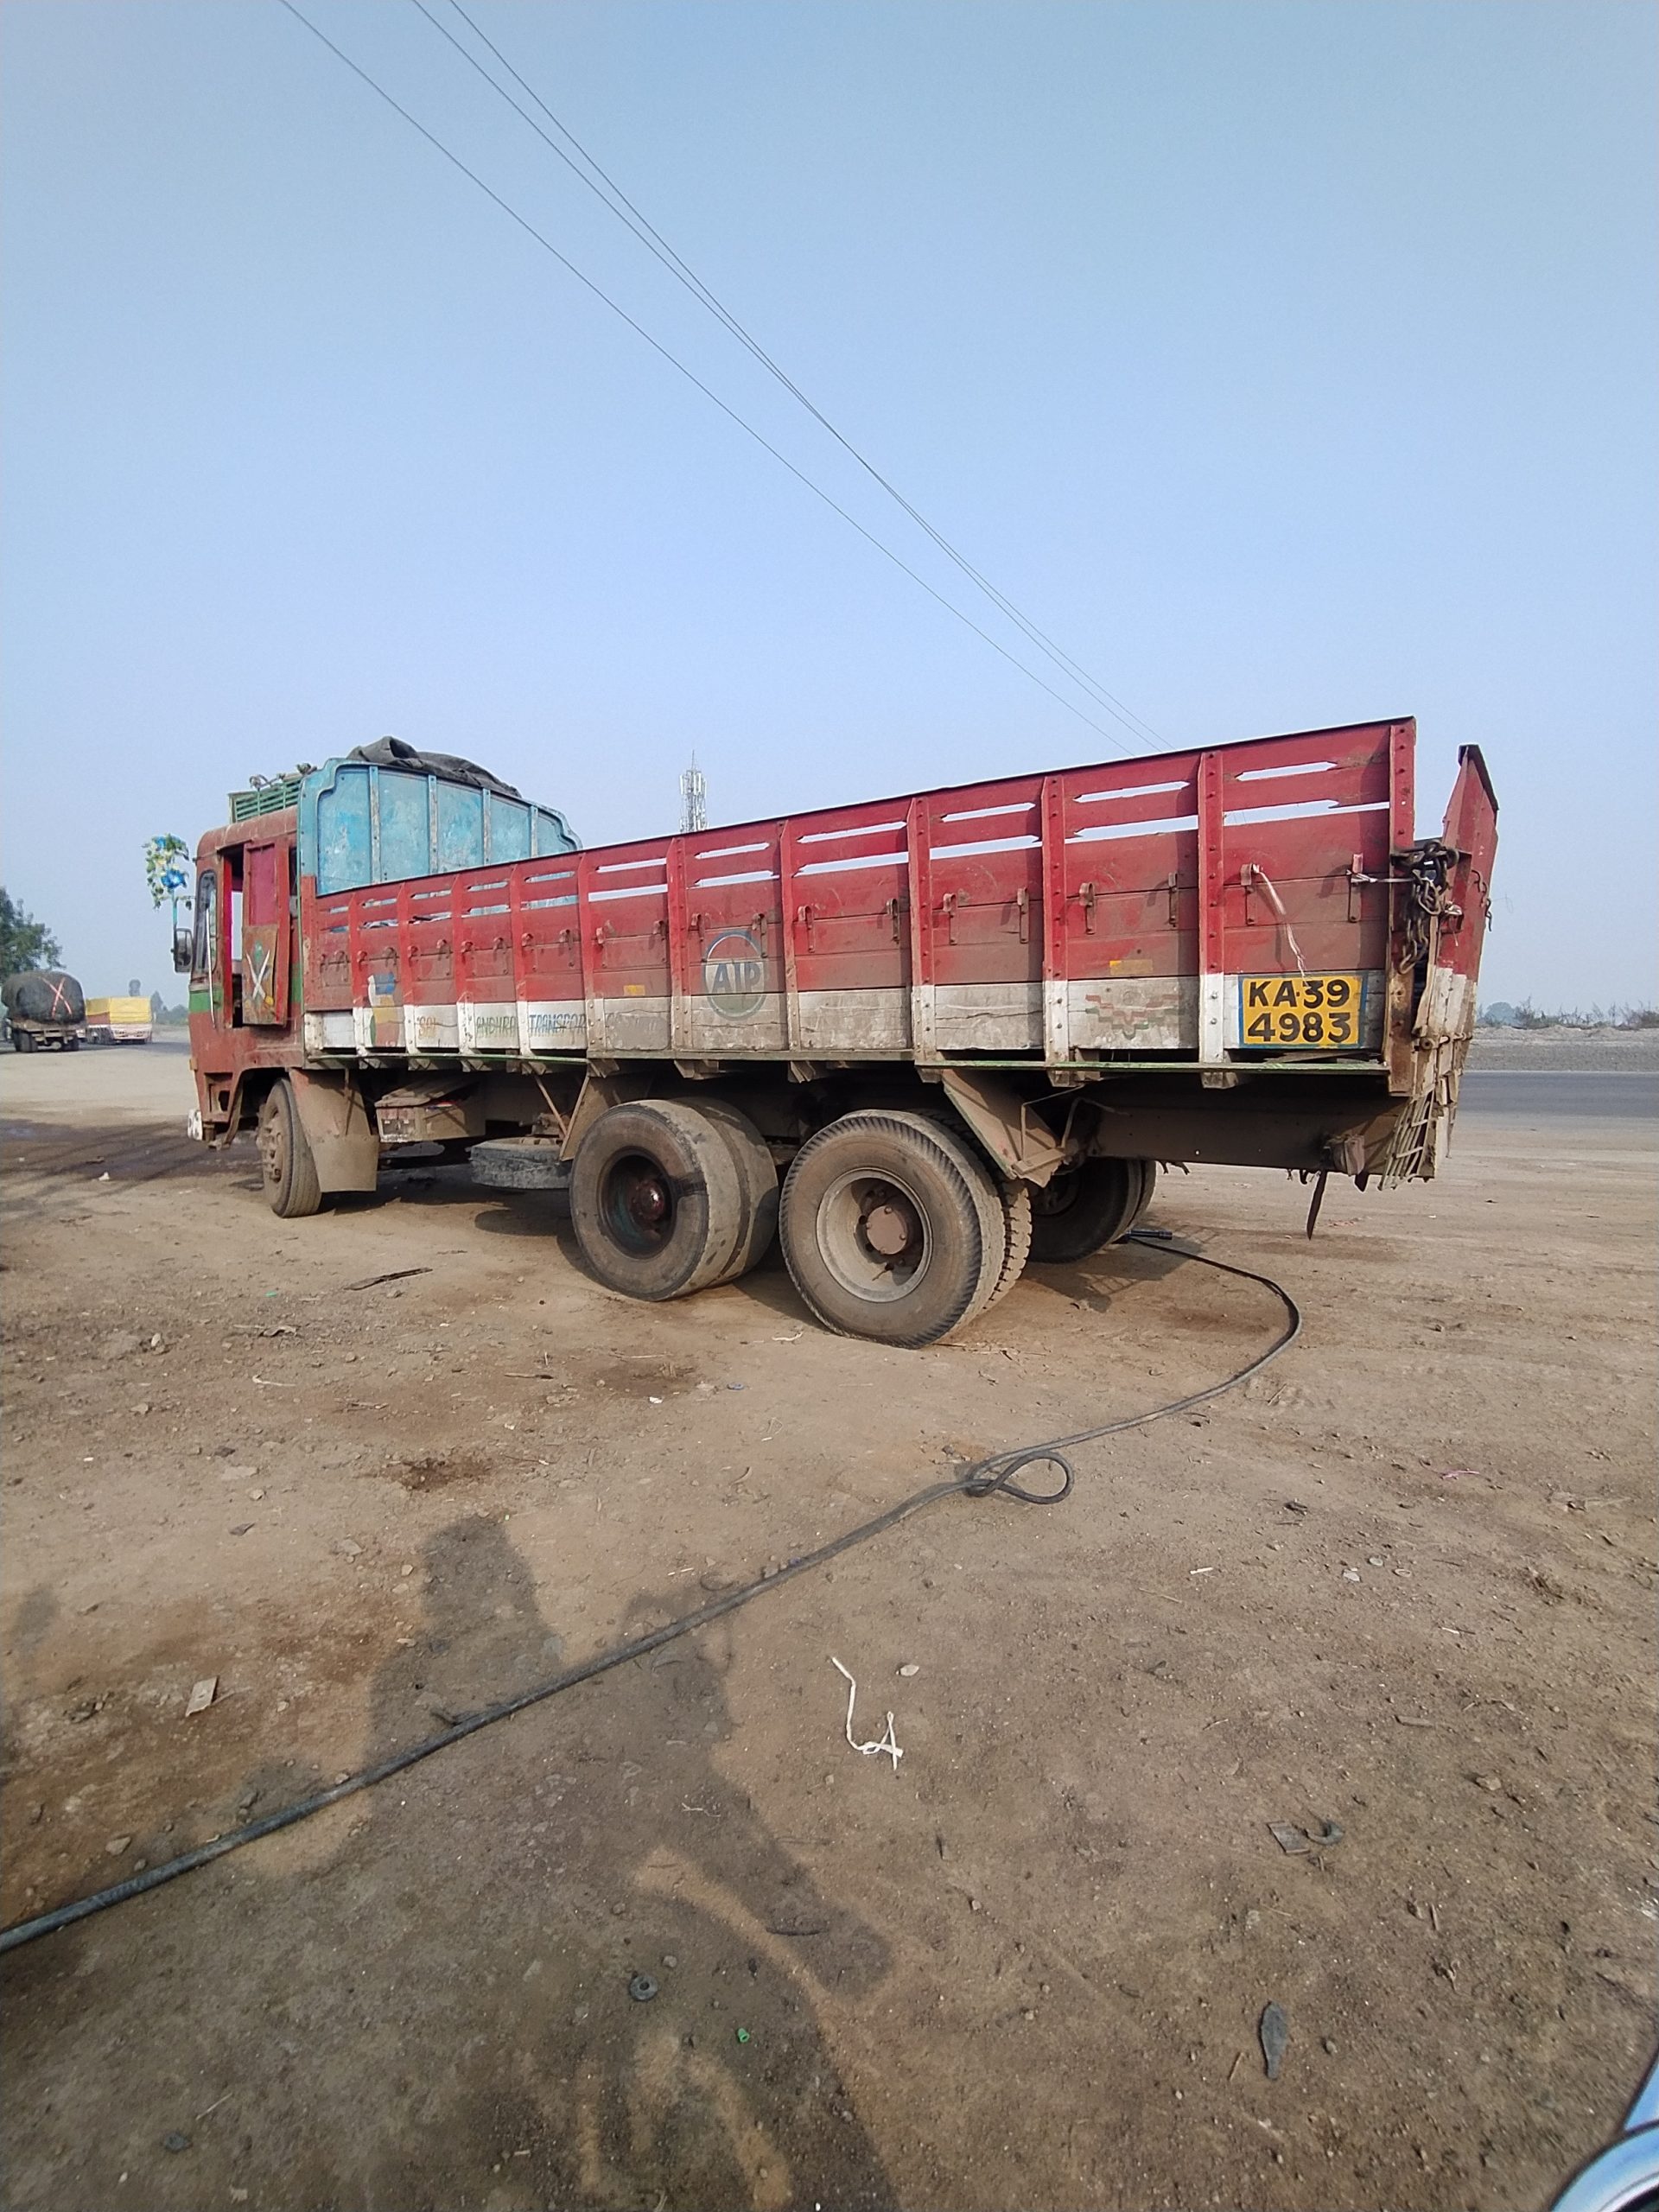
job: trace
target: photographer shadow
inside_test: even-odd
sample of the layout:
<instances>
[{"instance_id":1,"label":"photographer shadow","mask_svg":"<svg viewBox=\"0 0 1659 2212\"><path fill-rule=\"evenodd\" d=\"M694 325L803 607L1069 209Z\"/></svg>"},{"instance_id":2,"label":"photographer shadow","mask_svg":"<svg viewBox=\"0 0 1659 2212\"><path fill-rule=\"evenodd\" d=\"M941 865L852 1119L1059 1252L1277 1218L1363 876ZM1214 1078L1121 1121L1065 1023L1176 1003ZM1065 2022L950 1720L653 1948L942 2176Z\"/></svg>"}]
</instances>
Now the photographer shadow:
<instances>
[{"instance_id":1,"label":"photographer shadow","mask_svg":"<svg viewBox=\"0 0 1659 2212\"><path fill-rule=\"evenodd\" d=\"M397 1919L361 1956L361 1936L344 1933L358 2001L381 1980L389 2009L415 2005L396 2040L404 2059L372 2116L358 2108L355 2157L370 2156L377 2201L454 2202L486 2178L512 2202L701 2208L889 2205L893 2194L817 2018L818 1999L859 1999L887 1972L888 1947L859 1916L823 1895L714 1758L734 1728L724 1686L731 1662L729 1624L715 1624L501 1724L371 1792L337 1863L310 1871L304 1885L357 1926L357 1900ZM368 1764L556 1673L569 1662L524 1560L498 1520L469 1515L442 1529L423 1548L423 1619L374 1676ZM682 1592L633 1599L617 1640L645 1635L690 1605Z\"/></svg>"}]
</instances>

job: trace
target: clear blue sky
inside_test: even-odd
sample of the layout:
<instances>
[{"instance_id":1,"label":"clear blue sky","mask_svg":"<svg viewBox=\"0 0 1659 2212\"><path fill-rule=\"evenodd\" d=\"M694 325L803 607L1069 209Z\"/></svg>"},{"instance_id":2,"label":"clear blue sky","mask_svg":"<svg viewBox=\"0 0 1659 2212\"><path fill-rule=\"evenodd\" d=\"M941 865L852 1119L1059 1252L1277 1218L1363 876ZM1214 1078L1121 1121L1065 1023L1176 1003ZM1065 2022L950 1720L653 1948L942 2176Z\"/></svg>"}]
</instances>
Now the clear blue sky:
<instances>
[{"instance_id":1,"label":"clear blue sky","mask_svg":"<svg viewBox=\"0 0 1659 2212\"><path fill-rule=\"evenodd\" d=\"M701 4L467 0L468 9L661 231L823 408L995 582L1174 746L1412 711L1422 733L1420 832L1435 829L1459 741L1485 747L1503 805L1496 920L1482 995L1586 1003L1655 995L1655 10L1604 0L1256 4ZM141 880L143 839L219 820L228 785L388 733L479 756L601 841L673 826L677 771L695 750L718 819L1107 755L1108 745L991 652L822 507L482 198L272 0L11 0L3 12L4 881L55 930L88 988L175 987ZM767 435L963 605L969 588L402 0L301 0L315 19Z\"/></svg>"}]
</instances>

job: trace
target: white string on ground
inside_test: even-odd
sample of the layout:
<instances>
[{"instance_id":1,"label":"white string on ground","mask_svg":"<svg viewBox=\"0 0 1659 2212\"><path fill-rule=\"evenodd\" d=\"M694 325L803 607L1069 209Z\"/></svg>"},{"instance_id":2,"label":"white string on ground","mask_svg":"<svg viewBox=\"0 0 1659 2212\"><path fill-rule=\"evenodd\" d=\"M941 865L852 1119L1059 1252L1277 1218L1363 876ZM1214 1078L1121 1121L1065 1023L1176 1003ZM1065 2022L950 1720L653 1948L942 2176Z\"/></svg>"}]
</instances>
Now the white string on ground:
<instances>
[{"instance_id":1,"label":"white string on ground","mask_svg":"<svg viewBox=\"0 0 1659 2212\"><path fill-rule=\"evenodd\" d=\"M833 1654L832 1663L849 1684L845 1726L846 1740L850 1747L862 1755L885 1755L890 1757L895 1776L903 1753L894 1737L894 1715L890 1710L887 1714L887 1729L882 1738L861 1743L855 1738L853 1729L853 1718L857 1692L856 1679Z\"/></svg>"}]
</instances>

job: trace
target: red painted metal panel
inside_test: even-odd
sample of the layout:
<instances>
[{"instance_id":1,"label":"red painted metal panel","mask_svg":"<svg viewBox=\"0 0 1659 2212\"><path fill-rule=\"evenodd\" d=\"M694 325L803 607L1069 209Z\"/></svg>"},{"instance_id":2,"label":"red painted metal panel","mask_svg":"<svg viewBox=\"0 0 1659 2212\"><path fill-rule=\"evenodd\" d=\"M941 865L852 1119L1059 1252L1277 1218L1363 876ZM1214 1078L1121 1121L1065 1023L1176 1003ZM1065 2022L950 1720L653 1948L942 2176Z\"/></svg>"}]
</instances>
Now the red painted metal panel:
<instances>
[{"instance_id":1,"label":"red painted metal panel","mask_svg":"<svg viewBox=\"0 0 1659 2212\"><path fill-rule=\"evenodd\" d=\"M1084 979L1129 976L1163 977L1196 973L1198 948L1192 936L1197 893L1197 755L1186 754L1069 772L1050 781L1064 794L1058 829L1061 855L1058 886L1050 885L1049 922L1065 939L1065 950L1051 962L1051 973ZM1188 895L1185 910L1179 894L1183 887Z\"/></svg>"},{"instance_id":2,"label":"red painted metal panel","mask_svg":"<svg viewBox=\"0 0 1659 2212\"><path fill-rule=\"evenodd\" d=\"M854 989L908 988L911 978L907 821L908 800L829 810L793 819L791 851L798 988L804 995Z\"/></svg>"},{"instance_id":3,"label":"red painted metal panel","mask_svg":"<svg viewBox=\"0 0 1659 2212\"><path fill-rule=\"evenodd\" d=\"M1066 854L1066 817L1061 778L1049 776L1041 784L1039 803L1043 893L1042 975L1044 981L1062 981L1069 974Z\"/></svg>"},{"instance_id":4,"label":"red painted metal panel","mask_svg":"<svg viewBox=\"0 0 1659 2212\"><path fill-rule=\"evenodd\" d=\"M777 845L779 893L782 925L786 1043L791 1051L798 1046L802 1039L799 1015L799 951L801 927L795 880L794 827L787 819L779 825Z\"/></svg>"},{"instance_id":5,"label":"red painted metal panel","mask_svg":"<svg viewBox=\"0 0 1659 2212\"><path fill-rule=\"evenodd\" d=\"M666 840L598 849L582 855L578 870L578 893L589 995L601 997L667 999L671 989Z\"/></svg>"},{"instance_id":6,"label":"red painted metal panel","mask_svg":"<svg viewBox=\"0 0 1659 2212\"><path fill-rule=\"evenodd\" d=\"M263 1027L283 1027L288 1020L290 925L289 892L290 842L276 840L248 844L244 855L244 909L242 928L243 1012L245 1021Z\"/></svg>"},{"instance_id":7,"label":"red painted metal panel","mask_svg":"<svg viewBox=\"0 0 1659 2212\"><path fill-rule=\"evenodd\" d=\"M927 796L914 802L912 842L923 846L928 892L927 965L918 969L920 980L948 986L1037 981L1041 976L1043 891L1041 783L1026 779Z\"/></svg>"},{"instance_id":8,"label":"red painted metal panel","mask_svg":"<svg viewBox=\"0 0 1659 2212\"><path fill-rule=\"evenodd\" d=\"M455 877L419 879L406 886L404 908L405 940L403 976L404 1007L454 1006L457 996L455 950Z\"/></svg>"},{"instance_id":9,"label":"red painted metal panel","mask_svg":"<svg viewBox=\"0 0 1659 2212\"><path fill-rule=\"evenodd\" d=\"M457 1003L494 1006L512 1003L517 995L514 969L516 924L512 891L516 870L499 865L461 873L454 878L453 896Z\"/></svg>"},{"instance_id":10,"label":"red painted metal panel","mask_svg":"<svg viewBox=\"0 0 1659 2212\"><path fill-rule=\"evenodd\" d=\"M1205 753L1199 757L1197 782L1198 811L1198 861L1199 881L1199 972L1212 975L1224 973L1227 965L1226 950L1224 810L1222 758L1217 753Z\"/></svg>"},{"instance_id":11,"label":"red painted metal panel","mask_svg":"<svg viewBox=\"0 0 1659 2212\"><path fill-rule=\"evenodd\" d=\"M320 898L302 886L305 1002L315 1011L367 1004L370 971L391 979L407 1005L646 1000L690 1005L705 996L723 944L753 948L769 994L786 988L792 1001L774 1050L797 1047L804 1033L794 995L964 987L1295 969L1370 970L1389 965L1388 855L1411 824L1414 727L1409 721L1360 725L966 786L794 817ZM1476 874L1491 800L1483 776L1471 769L1458 786Z\"/></svg>"},{"instance_id":12,"label":"red painted metal panel","mask_svg":"<svg viewBox=\"0 0 1659 2212\"><path fill-rule=\"evenodd\" d=\"M686 839L671 841L665 857L667 894L667 944L671 989L677 1007L689 988L685 970L690 950L690 924L685 879L687 861ZM677 1048L682 1047L684 1041L677 1032L671 1039Z\"/></svg>"},{"instance_id":13,"label":"red painted metal panel","mask_svg":"<svg viewBox=\"0 0 1659 2212\"><path fill-rule=\"evenodd\" d=\"M397 886L380 886L352 896L349 932L353 1004L370 1009L368 1039L374 1048L397 1049L402 1036L401 1014L404 947Z\"/></svg>"},{"instance_id":14,"label":"red painted metal panel","mask_svg":"<svg viewBox=\"0 0 1659 2212\"><path fill-rule=\"evenodd\" d=\"M304 1003L308 1010L334 1011L349 1009L353 1001L350 943L351 894L341 894L319 899L312 878L303 878L301 888L301 927L303 947Z\"/></svg>"},{"instance_id":15,"label":"red painted metal panel","mask_svg":"<svg viewBox=\"0 0 1659 2212\"><path fill-rule=\"evenodd\" d=\"M780 824L764 823L691 834L671 841L671 850L682 854L685 912L677 936L677 986L688 998L704 992L706 976L757 962L764 973L760 988L770 995L784 990L785 969L784 892L779 861Z\"/></svg>"},{"instance_id":16,"label":"red painted metal panel","mask_svg":"<svg viewBox=\"0 0 1659 2212\"><path fill-rule=\"evenodd\" d=\"M1396 820L1411 812L1411 725L1375 725L1258 743L1220 753L1228 853L1221 899L1230 970L1254 973L1294 971L1298 950L1310 972L1374 970L1386 965L1389 919L1387 879ZM1274 908L1274 894L1287 910L1288 926Z\"/></svg>"},{"instance_id":17,"label":"red painted metal panel","mask_svg":"<svg viewBox=\"0 0 1659 2212\"><path fill-rule=\"evenodd\" d=\"M916 982L926 986L935 981L934 947L942 931L934 907L927 801L919 798L912 801L906 813L906 832L908 877L906 898L912 953L912 975Z\"/></svg>"},{"instance_id":18,"label":"red painted metal panel","mask_svg":"<svg viewBox=\"0 0 1659 2212\"><path fill-rule=\"evenodd\" d=\"M516 897L515 931L518 996L533 1004L555 1005L579 1003L584 996L580 940L576 855L562 855L518 863L512 872Z\"/></svg>"},{"instance_id":19,"label":"red painted metal panel","mask_svg":"<svg viewBox=\"0 0 1659 2212\"><path fill-rule=\"evenodd\" d=\"M1393 725L1389 731L1389 824L1391 849L1402 851L1414 841L1414 767L1415 722L1410 719Z\"/></svg>"},{"instance_id":20,"label":"red painted metal panel","mask_svg":"<svg viewBox=\"0 0 1659 2212\"><path fill-rule=\"evenodd\" d=\"M1448 887L1457 913L1441 931L1439 962L1463 977L1477 975L1484 929L1490 918L1490 887L1497 845L1497 805L1480 749L1468 746L1459 750L1459 770L1446 813L1442 837L1459 855L1451 872Z\"/></svg>"}]
</instances>

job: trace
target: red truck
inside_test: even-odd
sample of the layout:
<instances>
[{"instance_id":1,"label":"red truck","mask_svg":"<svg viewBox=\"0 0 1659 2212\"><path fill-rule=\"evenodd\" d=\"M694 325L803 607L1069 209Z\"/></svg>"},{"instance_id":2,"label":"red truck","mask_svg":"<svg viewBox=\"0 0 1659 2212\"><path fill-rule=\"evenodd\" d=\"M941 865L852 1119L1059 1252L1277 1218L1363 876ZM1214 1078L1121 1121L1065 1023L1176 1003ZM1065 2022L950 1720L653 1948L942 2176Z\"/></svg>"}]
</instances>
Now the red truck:
<instances>
[{"instance_id":1,"label":"red truck","mask_svg":"<svg viewBox=\"0 0 1659 2212\"><path fill-rule=\"evenodd\" d=\"M645 1299L671 1299L742 1274L778 1237L802 1299L828 1327L902 1346L930 1344L969 1322L1010 1287L1027 1260L1073 1261L1127 1233L1150 1197L1158 1162L1222 1162L1389 1182L1433 1174L1449 1131L1470 1035L1496 840L1497 802L1478 750L1465 747L1440 837L1415 836L1413 721L1345 726L999 780L583 851L561 818L466 762L385 741L232 798L232 820L200 841L193 931L180 932L175 963L188 974L199 1135L219 1145L255 1127L269 1203L283 1217L315 1213L332 1194L372 1191L383 1160L415 1144L467 1154L485 1181L567 1189L580 1250L601 1281Z\"/></svg>"}]
</instances>

